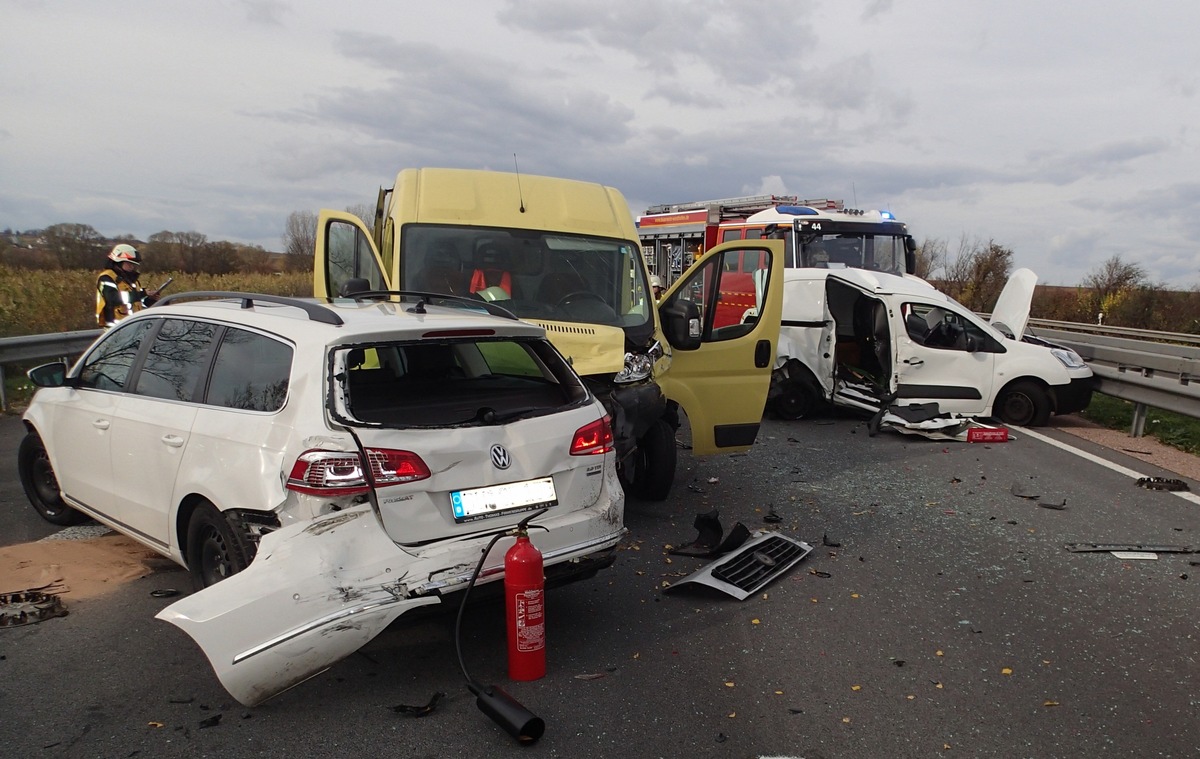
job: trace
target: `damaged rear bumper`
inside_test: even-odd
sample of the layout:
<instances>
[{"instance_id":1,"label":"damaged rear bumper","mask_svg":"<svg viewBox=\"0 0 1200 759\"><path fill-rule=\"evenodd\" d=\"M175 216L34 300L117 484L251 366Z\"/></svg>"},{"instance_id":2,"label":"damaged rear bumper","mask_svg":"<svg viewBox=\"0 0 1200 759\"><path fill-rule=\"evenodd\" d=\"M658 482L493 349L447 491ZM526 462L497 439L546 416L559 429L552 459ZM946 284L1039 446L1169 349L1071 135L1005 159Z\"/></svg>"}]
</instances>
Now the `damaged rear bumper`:
<instances>
[{"instance_id":1,"label":"damaged rear bumper","mask_svg":"<svg viewBox=\"0 0 1200 759\"><path fill-rule=\"evenodd\" d=\"M464 589L492 533L417 550L400 548L387 536L368 504L269 533L264 537L256 558L246 570L177 602L156 616L177 626L194 639L206 655L222 685L241 703L251 707L321 672L367 643L399 616L412 609L441 602L443 593ZM543 552L547 574L556 580L586 577L611 563L609 552L622 538L621 502L605 504L541 520L552 531L532 533L531 538ZM514 540L502 537L486 558L478 583L493 581L503 576L503 556Z\"/></svg>"}]
</instances>

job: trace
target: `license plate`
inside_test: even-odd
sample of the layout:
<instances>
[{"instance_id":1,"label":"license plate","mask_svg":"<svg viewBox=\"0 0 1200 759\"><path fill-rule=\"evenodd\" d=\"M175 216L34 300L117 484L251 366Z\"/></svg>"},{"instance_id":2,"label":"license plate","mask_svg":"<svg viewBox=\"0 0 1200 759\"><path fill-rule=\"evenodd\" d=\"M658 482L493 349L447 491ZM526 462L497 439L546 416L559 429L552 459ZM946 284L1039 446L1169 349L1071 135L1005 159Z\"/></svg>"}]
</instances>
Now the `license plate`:
<instances>
[{"instance_id":1,"label":"license plate","mask_svg":"<svg viewBox=\"0 0 1200 759\"><path fill-rule=\"evenodd\" d=\"M459 491L452 491L450 495L455 523L461 523L484 519L501 514L532 510L557 505L557 498L552 478L547 477L541 479L510 483L482 488Z\"/></svg>"}]
</instances>

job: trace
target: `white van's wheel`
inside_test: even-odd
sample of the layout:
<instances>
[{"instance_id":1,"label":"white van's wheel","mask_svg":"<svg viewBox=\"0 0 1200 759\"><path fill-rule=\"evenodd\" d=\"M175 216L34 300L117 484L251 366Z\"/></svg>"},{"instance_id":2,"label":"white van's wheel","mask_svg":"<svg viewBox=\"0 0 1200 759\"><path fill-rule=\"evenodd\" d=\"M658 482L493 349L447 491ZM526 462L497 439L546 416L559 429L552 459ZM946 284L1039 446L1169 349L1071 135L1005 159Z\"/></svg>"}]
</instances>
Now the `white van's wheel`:
<instances>
[{"instance_id":1,"label":"white van's wheel","mask_svg":"<svg viewBox=\"0 0 1200 759\"><path fill-rule=\"evenodd\" d=\"M771 409L779 418L786 420L797 420L813 416L820 408L823 400L808 382L801 380L795 380L788 383L785 389L779 396L772 400Z\"/></svg>"},{"instance_id":2,"label":"white van's wheel","mask_svg":"<svg viewBox=\"0 0 1200 759\"><path fill-rule=\"evenodd\" d=\"M1008 387L996 398L995 415L1007 424L1018 426L1043 426L1048 422L1051 411L1051 402L1046 391L1036 383L1031 381L1019 381Z\"/></svg>"}]
</instances>

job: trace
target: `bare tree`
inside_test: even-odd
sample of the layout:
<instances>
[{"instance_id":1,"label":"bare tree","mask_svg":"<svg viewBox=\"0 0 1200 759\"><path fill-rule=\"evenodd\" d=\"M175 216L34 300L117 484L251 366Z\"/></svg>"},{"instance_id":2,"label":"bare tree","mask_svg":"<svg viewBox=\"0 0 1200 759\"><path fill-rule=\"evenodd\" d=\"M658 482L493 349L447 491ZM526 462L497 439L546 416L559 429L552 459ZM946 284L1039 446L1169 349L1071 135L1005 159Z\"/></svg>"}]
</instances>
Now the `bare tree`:
<instances>
[{"instance_id":1,"label":"bare tree","mask_svg":"<svg viewBox=\"0 0 1200 759\"><path fill-rule=\"evenodd\" d=\"M916 251L915 258L915 276L928 280L944 268L947 260L947 245L945 240L938 238L926 238L921 242Z\"/></svg>"},{"instance_id":2,"label":"bare tree","mask_svg":"<svg viewBox=\"0 0 1200 759\"><path fill-rule=\"evenodd\" d=\"M1124 262L1120 254L1116 254L1088 274L1083 280L1082 285L1094 291L1096 303L1102 304L1114 294L1141 286L1145 283L1145 270L1137 264Z\"/></svg>"},{"instance_id":3,"label":"bare tree","mask_svg":"<svg viewBox=\"0 0 1200 759\"><path fill-rule=\"evenodd\" d=\"M376 208L375 204L361 203L346 208L347 212L355 215L361 219L366 226L368 230L373 232Z\"/></svg>"},{"instance_id":4,"label":"bare tree","mask_svg":"<svg viewBox=\"0 0 1200 759\"><path fill-rule=\"evenodd\" d=\"M970 241L964 236L960 239L958 252L954 258L946 260L942 282L942 290L974 311L987 311L993 307L1011 272L1013 252L991 240L985 244L978 240Z\"/></svg>"},{"instance_id":5,"label":"bare tree","mask_svg":"<svg viewBox=\"0 0 1200 759\"><path fill-rule=\"evenodd\" d=\"M313 256L315 251L318 215L307 211L294 211L288 216L282 240L285 254L296 256Z\"/></svg>"},{"instance_id":6,"label":"bare tree","mask_svg":"<svg viewBox=\"0 0 1200 759\"><path fill-rule=\"evenodd\" d=\"M42 235L45 240L46 248L54 254L63 268L82 269L93 269L104 264L105 242L101 235L90 225L74 223L61 223L46 227Z\"/></svg>"}]
</instances>

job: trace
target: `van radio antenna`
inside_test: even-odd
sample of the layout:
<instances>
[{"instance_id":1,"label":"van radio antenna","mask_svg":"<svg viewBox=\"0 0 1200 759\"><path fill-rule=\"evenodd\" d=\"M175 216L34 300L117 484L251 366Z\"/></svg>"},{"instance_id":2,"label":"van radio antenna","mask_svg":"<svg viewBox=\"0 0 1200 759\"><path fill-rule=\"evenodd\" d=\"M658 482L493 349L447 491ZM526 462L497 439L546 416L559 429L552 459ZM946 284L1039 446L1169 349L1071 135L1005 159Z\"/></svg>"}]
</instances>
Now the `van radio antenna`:
<instances>
[{"instance_id":1,"label":"van radio antenna","mask_svg":"<svg viewBox=\"0 0 1200 759\"><path fill-rule=\"evenodd\" d=\"M514 167L516 174L516 179L518 187L519 203L519 212L524 214L526 210L523 201L523 193L521 187L519 169L517 162L517 154L514 152L513 156L514 160Z\"/></svg>"}]
</instances>

